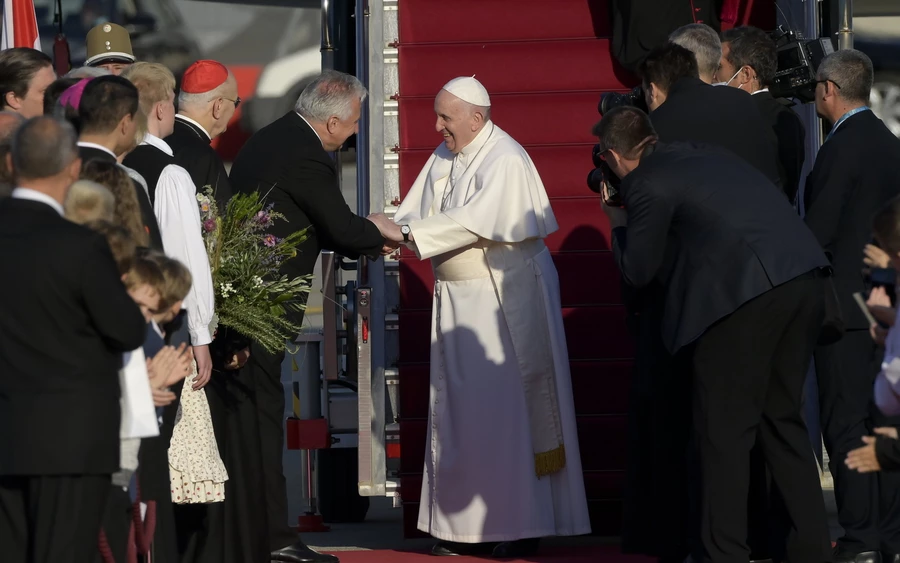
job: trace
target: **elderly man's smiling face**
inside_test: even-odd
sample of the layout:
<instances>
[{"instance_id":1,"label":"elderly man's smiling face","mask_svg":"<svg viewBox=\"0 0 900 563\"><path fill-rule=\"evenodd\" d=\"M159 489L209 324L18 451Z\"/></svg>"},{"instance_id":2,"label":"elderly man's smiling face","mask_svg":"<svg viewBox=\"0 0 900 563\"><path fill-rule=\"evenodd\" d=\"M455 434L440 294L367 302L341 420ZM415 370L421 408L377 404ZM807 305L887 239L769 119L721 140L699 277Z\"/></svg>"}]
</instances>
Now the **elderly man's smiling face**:
<instances>
[{"instance_id":1,"label":"elderly man's smiling face","mask_svg":"<svg viewBox=\"0 0 900 563\"><path fill-rule=\"evenodd\" d=\"M437 117L435 127L437 132L443 135L446 148L456 155L466 146L472 142L485 123L484 115L479 108L462 100L445 90L441 90L435 100L434 109Z\"/></svg>"}]
</instances>

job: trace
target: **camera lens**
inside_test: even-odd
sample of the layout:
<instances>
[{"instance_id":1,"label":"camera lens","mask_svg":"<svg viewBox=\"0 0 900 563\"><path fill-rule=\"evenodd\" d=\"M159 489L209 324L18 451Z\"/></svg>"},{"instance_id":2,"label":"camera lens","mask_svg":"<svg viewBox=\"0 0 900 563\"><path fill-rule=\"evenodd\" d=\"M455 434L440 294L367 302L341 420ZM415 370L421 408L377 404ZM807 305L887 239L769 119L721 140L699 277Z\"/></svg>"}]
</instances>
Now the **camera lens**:
<instances>
[{"instance_id":1,"label":"camera lens","mask_svg":"<svg viewBox=\"0 0 900 563\"><path fill-rule=\"evenodd\" d=\"M595 170L590 171L587 177L587 185L591 191L595 193L600 194L602 190L602 185L604 178L603 174L599 167L594 169Z\"/></svg>"}]
</instances>

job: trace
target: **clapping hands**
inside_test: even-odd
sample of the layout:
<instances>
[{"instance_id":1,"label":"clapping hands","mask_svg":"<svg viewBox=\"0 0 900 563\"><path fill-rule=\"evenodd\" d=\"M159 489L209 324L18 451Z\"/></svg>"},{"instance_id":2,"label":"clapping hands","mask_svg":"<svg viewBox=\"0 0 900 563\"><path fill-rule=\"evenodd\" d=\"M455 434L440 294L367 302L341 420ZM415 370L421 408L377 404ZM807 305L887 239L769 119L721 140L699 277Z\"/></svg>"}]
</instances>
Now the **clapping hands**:
<instances>
[{"instance_id":1,"label":"clapping hands","mask_svg":"<svg viewBox=\"0 0 900 563\"><path fill-rule=\"evenodd\" d=\"M175 400L176 396L166 388L184 379L190 372L193 358L191 352L184 343L178 347L166 346L153 357L146 360L147 368L155 406L166 406Z\"/></svg>"}]
</instances>

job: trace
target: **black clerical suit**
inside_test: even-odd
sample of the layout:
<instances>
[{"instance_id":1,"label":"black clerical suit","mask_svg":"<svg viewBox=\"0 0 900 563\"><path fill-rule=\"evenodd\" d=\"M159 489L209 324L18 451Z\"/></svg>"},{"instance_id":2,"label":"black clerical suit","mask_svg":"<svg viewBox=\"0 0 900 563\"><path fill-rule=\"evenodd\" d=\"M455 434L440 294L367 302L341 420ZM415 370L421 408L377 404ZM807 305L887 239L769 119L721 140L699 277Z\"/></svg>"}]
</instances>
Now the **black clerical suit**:
<instances>
[{"instance_id":1,"label":"black clerical suit","mask_svg":"<svg viewBox=\"0 0 900 563\"><path fill-rule=\"evenodd\" d=\"M282 265L282 273L292 277L311 275L318 256L324 247L350 258L366 255L373 258L379 256L384 240L374 223L353 213L343 198L338 182L340 171L324 148L315 131L296 113L292 111L254 134L242 148L231 168L231 183L235 193L249 193L258 190L288 221L277 221L271 233L281 238L296 231L308 228L308 239L300 245L297 256ZM259 427L255 445L261 454L264 492L254 491L257 496L264 497L265 513L255 515L257 522L268 520L268 548L276 551L297 541L297 534L288 527L285 479L282 473L281 456L284 437L284 395L280 370L285 353L269 354L254 343L248 364L241 372L250 374L253 387L246 408L258 410ZM302 312L293 319L302 323ZM230 476L233 467L226 461ZM250 515L241 515L246 521Z\"/></svg>"},{"instance_id":2,"label":"black clerical suit","mask_svg":"<svg viewBox=\"0 0 900 563\"><path fill-rule=\"evenodd\" d=\"M852 299L853 292L866 292L862 260L863 247L871 240L873 216L886 202L900 193L900 142L873 112L863 111L846 119L819 150L813 169L808 177L805 191L806 223L832 259L835 275L834 279L847 331L841 340L834 344L817 348L815 358L823 437L829 454L839 518L845 535L837 541L839 548L850 553L882 550L891 554L900 554L900 485L893 475L861 474L846 467L844 461L848 452L860 446L862 436L869 435L872 414L878 414L872 403L873 383L882 358L869 334L869 324ZM881 424L897 425L898 420L885 421L876 418Z\"/></svg>"},{"instance_id":3,"label":"black clerical suit","mask_svg":"<svg viewBox=\"0 0 900 563\"><path fill-rule=\"evenodd\" d=\"M140 347L145 337L145 320L123 285L109 247L101 235L66 220L57 209L41 201L27 200L15 196L0 201L0 257L7 275L0 276L0 486L0 558L6 563L84 563L93 561L111 477L119 468L120 389L118 376L123 353Z\"/></svg>"},{"instance_id":4,"label":"black clerical suit","mask_svg":"<svg viewBox=\"0 0 900 563\"><path fill-rule=\"evenodd\" d=\"M624 285L623 295L637 344L629 404L629 437L622 544L625 551L681 560L687 555L689 541L697 532L696 513L688 519L689 493L696 490L683 485L690 480L689 463L673 464L662 461L683 458L687 455L691 424L689 404L690 367L683 359L671 356L662 342L660 330L665 304L665 293L658 282L639 289ZM708 85L696 78L683 78L672 85L665 102L649 115L661 142L683 141L712 144L731 150L773 181L779 179L775 134L765 124L751 96L737 89ZM764 488L763 482L754 482L751 522L766 524L767 507L757 489ZM754 556L767 559L769 548L765 539L755 539L766 534L753 528ZM752 189L767 189L771 184L755 185ZM730 178L738 172L728 172L722 179Z\"/></svg>"},{"instance_id":5,"label":"black clerical suit","mask_svg":"<svg viewBox=\"0 0 900 563\"><path fill-rule=\"evenodd\" d=\"M133 186L134 186L140 208L143 225L149 236L150 247L156 250L163 251L162 241L158 225L148 193L137 181L131 179ZM109 162L117 162L116 158L111 151L104 150L90 146L79 143L79 154L82 160L83 164L93 159Z\"/></svg>"},{"instance_id":6,"label":"black clerical suit","mask_svg":"<svg viewBox=\"0 0 900 563\"><path fill-rule=\"evenodd\" d=\"M199 192L206 186L212 186L215 193L215 198L222 210L231 196L232 190L228 175L222 160L211 145L212 139L206 131L196 123L189 121L182 115L176 115L173 133L164 139L171 148L174 154L176 163L187 170L194 182Z\"/></svg>"},{"instance_id":7,"label":"black clerical suit","mask_svg":"<svg viewBox=\"0 0 900 563\"><path fill-rule=\"evenodd\" d=\"M799 116L791 109L779 100L775 99L767 89L753 94L752 99L756 104L765 124L769 126L775 134L777 143L778 165L778 170L781 186L789 201L793 202L797 194L801 173L805 159L805 129Z\"/></svg>"},{"instance_id":8,"label":"black clerical suit","mask_svg":"<svg viewBox=\"0 0 900 563\"><path fill-rule=\"evenodd\" d=\"M808 363L824 318L824 268L828 263L824 253L783 196L763 174L729 151L716 147L676 143L659 145L621 185L629 226L613 229L613 252L626 283L639 288L658 280L666 295L662 318L662 341L669 354L688 354L693 377L692 406L702 471L701 530L702 549L696 553L702 560L723 563L747 561L747 499L750 476L749 454L758 436L769 466L784 497L796 531L787 549L791 561L824 561L829 548L824 503L816 476L815 462L801 414L801 396Z\"/></svg>"}]
</instances>

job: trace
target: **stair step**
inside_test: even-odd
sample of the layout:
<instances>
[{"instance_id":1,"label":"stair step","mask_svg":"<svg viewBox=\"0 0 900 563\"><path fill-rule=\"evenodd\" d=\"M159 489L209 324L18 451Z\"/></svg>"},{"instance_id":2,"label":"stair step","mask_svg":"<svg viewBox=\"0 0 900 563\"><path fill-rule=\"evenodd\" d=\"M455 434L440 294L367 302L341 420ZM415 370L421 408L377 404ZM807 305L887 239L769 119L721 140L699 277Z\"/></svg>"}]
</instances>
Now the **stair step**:
<instances>
[{"instance_id":1,"label":"stair step","mask_svg":"<svg viewBox=\"0 0 900 563\"><path fill-rule=\"evenodd\" d=\"M432 100L444 84L456 76L474 76L482 82L490 94L593 90L626 90L638 82L636 78L619 66L610 53L609 40L589 38L539 42L482 43L455 45L423 45L401 46L399 50L400 97L424 96Z\"/></svg>"},{"instance_id":2,"label":"stair step","mask_svg":"<svg viewBox=\"0 0 900 563\"><path fill-rule=\"evenodd\" d=\"M522 145L581 144L594 144L598 140L591 135L591 128L600 118L597 107L601 91L525 94L504 94L492 96L492 120ZM435 119L433 99L429 98L400 98L399 109L403 124L400 136L401 149L434 149L441 139L434 129ZM588 153L586 163L590 164Z\"/></svg>"},{"instance_id":3,"label":"stair step","mask_svg":"<svg viewBox=\"0 0 900 563\"><path fill-rule=\"evenodd\" d=\"M451 2L438 3L434 0L402 0L399 4L399 39L402 44L423 43L456 43L463 37L468 41L490 41L532 39L549 39L595 37L609 37L611 33L609 0L603 0L500 0L455 0Z\"/></svg>"}]
</instances>

